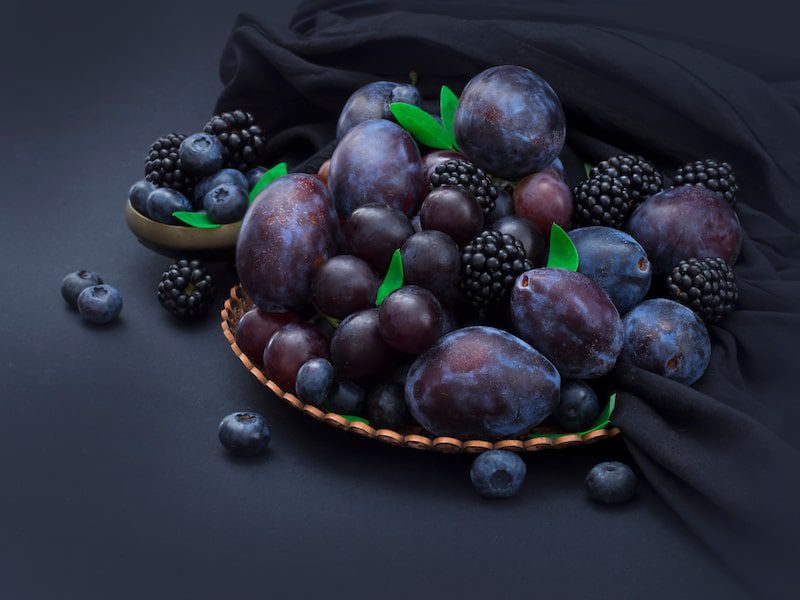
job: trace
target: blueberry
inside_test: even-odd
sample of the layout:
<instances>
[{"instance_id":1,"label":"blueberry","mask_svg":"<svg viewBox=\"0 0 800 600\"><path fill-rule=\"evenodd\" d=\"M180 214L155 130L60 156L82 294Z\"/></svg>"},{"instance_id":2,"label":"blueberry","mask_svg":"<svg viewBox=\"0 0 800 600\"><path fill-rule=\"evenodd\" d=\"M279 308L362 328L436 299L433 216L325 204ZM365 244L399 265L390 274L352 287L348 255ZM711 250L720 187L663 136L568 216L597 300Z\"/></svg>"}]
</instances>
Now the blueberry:
<instances>
[{"instance_id":1,"label":"blueberry","mask_svg":"<svg viewBox=\"0 0 800 600\"><path fill-rule=\"evenodd\" d=\"M364 401L365 394L363 389L354 383L347 381L336 382L333 388L328 402L331 411L341 414L350 415L356 415L361 412Z\"/></svg>"},{"instance_id":2,"label":"blueberry","mask_svg":"<svg viewBox=\"0 0 800 600\"><path fill-rule=\"evenodd\" d=\"M204 196L203 205L208 217L211 222L220 224L236 222L243 218L249 206L249 201L247 191L237 185L233 185L229 183L223 183L215 187Z\"/></svg>"},{"instance_id":3,"label":"blueberry","mask_svg":"<svg viewBox=\"0 0 800 600\"><path fill-rule=\"evenodd\" d=\"M470 474L473 486L480 495L487 498L508 498L513 496L520 490L526 475L526 466L524 462L517 454L503 450L490 450L480 455L473 463Z\"/></svg>"},{"instance_id":4,"label":"blueberry","mask_svg":"<svg viewBox=\"0 0 800 600\"><path fill-rule=\"evenodd\" d=\"M594 391L585 382L577 380L564 380L561 387L559 404L553 413L553 417L561 429L566 432L579 432L588 429L595 422L600 410L599 401Z\"/></svg>"},{"instance_id":5,"label":"blueberry","mask_svg":"<svg viewBox=\"0 0 800 600\"><path fill-rule=\"evenodd\" d=\"M218 438L223 447L228 451L237 456L254 456L263 452L269 444L271 436L269 427L264 417L254 412L236 412L225 417L221 422L218 429Z\"/></svg>"},{"instance_id":6,"label":"blueberry","mask_svg":"<svg viewBox=\"0 0 800 600\"><path fill-rule=\"evenodd\" d=\"M632 469L624 463L614 461L599 463L589 471L584 483L587 495L593 501L609 504L623 503L628 501L634 496L636 485L636 477Z\"/></svg>"},{"instance_id":7,"label":"blueberry","mask_svg":"<svg viewBox=\"0 0 800 600\"><path fill-rule=\"evenodd\" d=\"M297 396L302 402L318 407L322 405L329 397L334 384L335 376L334 368L328 360L321 358L314 358L304 363L297 372L295 387Z\"/></svg>"},{"instance_id":8,"label":"blueberry","mask_svg":"<svg viewBox=\"0 0 800 600\"><path fill-rule=\"evenodd\" d=\"M136 211L145 216L148 216L146 203L149 194L156 189L154 184L147 180L142 179L133 184L129 191L129 199L132 206Z\"/></svg>"},{"instance_id":9,"label":"blueberry","mask_svg":"<svg viewBox=\"0 0 800 600\"><path fill-rule=\"evenodd\" d=\"M377 429L383 428L394 429L401 428L410 421L410 413L405 401L403 384L396 381L391 381L374 387L369 393L366 402L367 417L371 425Z\"/></svg>"},{"instance_id":10,"label":"blueberry","mask_svg":"<svg viewBox=\"0 0 800 600\"><path fill-rule=\"evenodd\" d=\"M216 137L206 133L196 133L184 139L179 148L179 158L186 171L196 176L209 175L220 170L223 165L223 156L224 148L222 144Z\"/></svg>"},{"instance_id":11,"label":"blueberry","mask_svg":"<svg viewBox=\"0 0 800 600\"><path fill-rule=\"evenodd\" d=\"M248 184L248 189L252 190L266 171L265 167L256 167L247 171L246 176Z\"/></svg>"},{"instance_id":12,"label":"blueberry","mask_svg":"<svg viewBox=\"0 0 800 600\"><path fill-rule=\"evenodd\" d=\"M161 223L174 225L180 222L172 216L175 211L192 211L193 207L190 201L182 194L169 188L158 188L148 195L146 206L149 218Z\"/></svg>"},{"instance_id":13,"label":"blueberry","mask_svg":"<svg viewBox=\"0 0 800 600\"><path fill-rule=\"evenodd\" d=\"M78 295L77 305L80 315L87 321L97 324L105 324L110 322L117 318L122 309L123 303L122 297L116 288L106 284L100 284L85 289Z\"/></svg>"},{"instance_id":14,"label":"blueberry","mask_svg":"<svg viewBox=\"0 0 800 600\"><path fill-rule=\"evenodd\" d=\"M93 272L84 270L80 270L69 274L62 280L61 293L63 298L71 307L77 307L78 297L83 290L89 287L102 284L103 282L99 275Z\"/></svg>"},{"instance_id":15,"label":"blueberry","mask_svg":"<svg viewBox=\"0 0 800 600\"><path fill-rule=\"evenodd\" d=\"M198 183L194 189L194 205L199 209L202 207L204 198L207 193L219 185L225 183L234 185L240 187L245 191L249 191L249 186L247 177L242 173L235 169L226 168L221 170L216 173L205 178Z\"/></svg>"}]
</instances>

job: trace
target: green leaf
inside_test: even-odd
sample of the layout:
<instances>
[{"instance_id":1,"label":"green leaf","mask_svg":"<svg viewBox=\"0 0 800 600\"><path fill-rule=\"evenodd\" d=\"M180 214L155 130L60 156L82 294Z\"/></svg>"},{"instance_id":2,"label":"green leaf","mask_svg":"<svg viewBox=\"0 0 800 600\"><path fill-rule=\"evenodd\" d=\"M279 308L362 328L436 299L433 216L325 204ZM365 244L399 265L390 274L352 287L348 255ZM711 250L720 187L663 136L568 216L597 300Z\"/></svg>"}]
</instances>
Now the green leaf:
<instances>
[{"instance_id":1,"label":"green leaf","mask_svg":"<svg viewBox=\"0 0 800 600\"><path fill-rule=\"evenodd\" d=\"M430 147L445 150L452 149L452 144L449 135L443 126L431 115L422 109L414 105L400 102L396 102L389 105L390 110L399 124L414 137L417 142Z\"/></svg>"},{"instance_id":2,"label":"green leaf","mask_svg":"<svg viewBox=\"0 0 800 600\"><path fill-rule=\"evenodd\" d=\"M189 226L200 228L211 229L220 227L220 224L212 223L205 212L177 211L172 213L173 216Z\"/></svg>"},{"instance_id":3,"label":"green leaf","mask_svg":"<svg viewBox=\"0 0 800 600\"><path fill-rule=\"evenodd\" d=\"M579 263L579 257L574 244L569 236L561 227L554 223L551 228L550 243L550 247L547 265L548 268L559 268L571 271L577 271Z\"/></svg>"},{"instance_id":4,"label":"green leaf","mask_svg":"<svg viewBox=\"0 0 800 600\"><path fill-rule=\"evenodd\" d=\"M589 179L591 175L590 175L592 167L592 165L587 162L584 162L584 167L586 175L586 178Z\"/></svg>"},{"instance_id":5,"label":"green leaf","mask_svg":"<svg viewBox=\"0 0 800 600\"><path fill-rule=\"evenodd\" d=\"M528 435L526 439L530 439L538 437L546 437L551 439L563 436L564 435L583 435L607 427L610 423L610 418L613 413L615 407L616 393L613 393L610 397L608 402L600 413L592 426L585 431L573 433L536 433Z\"/></svg>"},{"instance_id":6,"label":"green leaf","mask_svg":"<svg viewBox=\"0 0 800 600\"><path fill-rule=\"evenodd\" d=\"M454 134L453 125L454 118L458 105L459 99L451 89L446 86L442 86L440 93L440 113L443 127L449 137L449 141L453 149L457 147Z\"/></svg>"},{"instance_id":7,"label":"green leaf","mask_svg":"<svg viewBox=\"0 0 800 600\"><path fill-rule=\"evenodd\" d=\"M264 173L249 193L249 201L252 203L259 193L273 181L287 174L287 166L285 162L282 162L272 167Z\"/></svg>"},{"instance_id":8,"label":"green leaf","mask_svg":"<svg viewBox=\"0 0 800 600\"><path fill-rule=\"evenodd\" d=\"M376 306L380 306L388 295L403 286L403 268L402 257L399 249L396 249L393 253L388 271L381 285L378 290L375 302Z\"/></svg>"},{"instance_id":9,"label":"green leaf","mask_svg":"<svg viewBox=\"0 0 800 600\"><path fill-rule=\"evenodd\" d=\"M361 417L350 415L339 415L348 421L353 422L360 422L365 424L369 424L369 421Z\"/></svg>"}]
</instances>

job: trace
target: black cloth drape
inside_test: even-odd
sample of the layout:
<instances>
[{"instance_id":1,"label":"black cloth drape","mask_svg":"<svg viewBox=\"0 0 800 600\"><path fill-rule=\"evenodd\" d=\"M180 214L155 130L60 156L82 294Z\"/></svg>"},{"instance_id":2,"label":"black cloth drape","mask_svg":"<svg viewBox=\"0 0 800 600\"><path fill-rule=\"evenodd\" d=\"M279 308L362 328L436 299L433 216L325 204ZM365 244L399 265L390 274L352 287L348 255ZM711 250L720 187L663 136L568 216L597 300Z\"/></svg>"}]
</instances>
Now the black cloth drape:
<instances>
[{"instance_id":1,"label":"black cloth drape","mask_svg":"<svg viewBox=\"0 0 800 600\"><path fill-rule=\"evenodd\" d=\"M708 44L694 43L637 26L639 7L629 4L618 14L608 10L609 2L586 5L500 2L482 3L435 0L375 3L314 0L302 4L288 29L250 15L240 15L223 54L220 73L225 86L216 108L243 107L255 113L271 137L270 154L296 163L318 152L304 167L316 167L330 153L337 114L352 90L376 79L406 80L413 70L428 106L434 107L440 85L447 84L458 93L472 75L494 64L525 64L546 78L558 93L567 112L568 134L565 159L571 184L580 180L583 160L595 162L616 151L638 152L668 170L695 158L716 157L733 163L741 186L737 211L747 235L736 271L741 287L740 307L719 326L710 327L713 347L711 367L693 389L631 367L617 367L613 376L620 391L613 422L621 428L630 451L646 478L705 544L726 561L754 592L784 594L797 579L800 495L800 456L794 428L800 421L800 396L794 383L800 371L800 313L800 66Z\"/></svg>"}]
</instances>

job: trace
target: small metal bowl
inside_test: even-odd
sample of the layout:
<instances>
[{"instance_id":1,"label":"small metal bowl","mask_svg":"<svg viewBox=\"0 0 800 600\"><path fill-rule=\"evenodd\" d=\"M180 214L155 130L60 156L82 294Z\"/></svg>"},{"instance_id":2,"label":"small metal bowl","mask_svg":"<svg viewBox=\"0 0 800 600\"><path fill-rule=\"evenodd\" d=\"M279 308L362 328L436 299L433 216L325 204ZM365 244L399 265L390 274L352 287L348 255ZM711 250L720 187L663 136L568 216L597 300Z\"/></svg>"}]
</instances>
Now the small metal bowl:
<instances>
[{"instance_id":1,"label":"small metal bowl","mask_svg":"<svg viewBox=\"0 0 800 600\"><path fill-rule=\"evenodd\" d=\"M236 242L241 225L241 221L210 229L162 224L148 218L136 211L128 200L125 209L125 219L130 230L145 247L159 254L172 258L195 258L207 261L223 261L232 260L235 254Z\"/></svg>"}]
</instances>

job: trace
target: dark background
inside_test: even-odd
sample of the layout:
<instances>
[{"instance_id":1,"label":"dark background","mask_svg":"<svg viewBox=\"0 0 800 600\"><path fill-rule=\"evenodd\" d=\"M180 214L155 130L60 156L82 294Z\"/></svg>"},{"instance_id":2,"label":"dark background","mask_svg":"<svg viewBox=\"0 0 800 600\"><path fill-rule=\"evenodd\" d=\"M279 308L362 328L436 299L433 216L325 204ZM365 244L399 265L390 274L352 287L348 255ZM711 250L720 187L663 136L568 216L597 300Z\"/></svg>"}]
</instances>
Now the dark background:
<instances>
[{"instance_id":1,"label":"dark background","mask_svg":"<svg viewBox=\"0 0 800 600\"><path fill-rule=\"evenodd\" d=\"M0 43L3 82L0 199L0 286L0 598L92 598L231 597L246 593L277 597L321 595L506 597L549 592L571 597L743 597L739 586L643 482L633 504L613 509L592 505L583 497L582 477L598 459L627 458L619 440L588 448L538 453L527 457L528 479L520 496L507 502L483 502L471 490L468 478L469 458L395 449L336 431L271 398L232 355L219 328L217 312L195 327L177 324L158 305L153 290L169 260L143 249L126 229L121 211L128 186L141 175L143 157L151 140L170 131L194 132L207 120L219 89L217 59L238 10L268 12L276 23L287 23L295 2L187 2L164 4L148 0L133 5L29 3L4 15ZM728 54L746 67L756 49L800 64L794 17L780 3L760 2L757 7L672 2L639 9L642 28L668 32L697 44L735 46ZM95 270L124 293L123 319L106 329L87 326L62 302L58 290L63 274L82 268ZM224 414L247 407L264 413L273 427L273 443L266 457L250 461L231 460L218 445L215 428ZM233 278L220 268L219 305Z\"/></svg>"}]
</instances>

